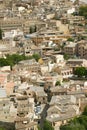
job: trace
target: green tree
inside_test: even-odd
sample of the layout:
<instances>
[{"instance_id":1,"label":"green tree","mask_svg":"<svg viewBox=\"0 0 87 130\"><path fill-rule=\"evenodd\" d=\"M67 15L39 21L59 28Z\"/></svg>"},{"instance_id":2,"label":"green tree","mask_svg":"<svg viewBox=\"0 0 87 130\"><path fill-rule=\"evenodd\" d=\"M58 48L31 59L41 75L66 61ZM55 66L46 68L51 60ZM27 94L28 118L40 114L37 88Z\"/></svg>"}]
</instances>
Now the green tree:
<instances>
[{"instance_id":1,"label":"green tree","mask_svg":"<svg viewBox=\"0 0 87 130\"><path fill-rule=\"evenodd\" d=\"M19 63L17 62L23 61L21 60L26 60L35 59L37 61L41 58L39 54L35 53L37 54L35 54L32 56L28 56L16 54L10 55L6 55L6 58L0 58L0 67L5 66L6 66L10 65L12 69L13 64L14 65Z\"/></svg>"},{"instance_id":2,"label":"green tree","mask_svg":"<svg viewBox=\"0 0 87 130\"><path fill-rule=\"evenodd\" d=\"M0 40L2 40L2 30L0 28Z\"/></svg>"},{"instance_id":3,"label":"green tree","mask_svg":"<svg viewBox=\"0 0 87 130\"><path fill-rule=\"evenodd\" d=\"M87 5L83 6L80 6L79 11L79 15L84 16L87 20Z\"/></svg>"},{"instance_id":4,"label":"green tree","mask_svg":"<svg viewBox=\"0 0 87 130\"><path fill-rule=\"evenodd\" d=\"M63 126L60 127L60 130L86 130L83 124L77 123L76 124L72 124Z\"/></svg>"},{"instance_id":5,"label":"green tree","mask_svg":"<svg viewBox=\"0 0 87 130\"><path fill-rule=\"evenodd\" d=\"M31 35L33 32L33 31L32 27L30 27L29 32Z\"/></svg>"},{"instance_id":6,"label":"green tree","mask_svg":"<svg viewBox=\"0 0 87 130\"><path fill-rule=\"evenodd\" d=\"M72 38L68 38L67 41L75 42L74 41L74 39Z\"/></svg>"},{"instance_id":7,"label":"green tree","mask_svg":"<svg viewBox=\"0 0 87 130\"><path fill-rule=\"evenodd\" d=\"M43 130L54 130L54 128L52 127L51 123L46 120L44 122Z\"/></svg>"},{"instance_id":8,"label":"green tree","mask_svg":"<svg viewBox=\"0 0 87 130\"><path fill-rule=\"evenodd\" d=\"M84 109L83 113L82 114L82 115L86 115L87 117L87 105Z\"/></svg>"},{"instance_id":9,"label":"green tree","mask_svg":"<svg viewBox=\"0 0 87 130\"><path fill-rule=\"evenodd\" d=\"M35 25L31 26L30 25L29 33L31 34L37 31L37 26Z\"/></svg>"},{"instance_id":10,"label":"green tree","mask_svg":"<svg viewBox=\"0 0 87 130\"><path fill-rule=\"evenodd\" d=\"M77 67L75 71L74 70L74 74L78 76L78 77L82 77L86 75L86 68L84 67Z\"/></svg>"},{"instance_id":11,"label":"green tree","mask_svg":"<svg viewBox=\"0 0 87 130\"><path fill-rule=\"evenodd\" d=\"M5 128L1 127L0 126L0 130L7 130Z\"/></svg>"},{"instance_id":12,"label":"green tree","mask_svg":"<svg viewBox=\"0 0 87 130\"><path fill-rule=\"evenodd\" d=\"M31 56L28 56L16 54L12 54L14 55L7 55L6 58L0 58L0 66L3 67L1 66L6 66L10 65L12 69L12 66L16 64L20 61L24 60L33 59L35 57Z\"/></svg>"},{"instance_id":13,"label":"green tree","mask_svg":"<svg viewBox=\"0 0 87 130\"><path fill-rule=\"evenodd\" d=\"M38 130L43 130L42 127L41 129L39 125L38 127Z\"/></svg>"},{"instance_id":14,"label":"green tree","mask_svg":"<svg viewBox=\"0 0 87 130\"><path fill-rule=\"evenodd\" d=\"M64 54L64 59L67 60L71 57L70 56L66 54Z\"/></svg>"},{"instance_id":15,"label":"green tree","mask_svg":"<svg viewBox=\"0 0 87 130\"><path fill-rule=\"evenodd\" d=\"M33 58L37 61L42 57L37 53L35 53L34 55L33 53Z\"/></svg>"},{"instance_id":16,"label":"green tree","mask_svg":"<svg viewBox=\"0 0 87 130\"><path fill-rule=\"evenodd\" d=\"M86 115L81 115L78 119L79 123L84 125L85 129L87 130L87 112Z\"/></svg>"},{"instance_id":17,"label":"green tree","mask_svg":"<svg viewBox=\"0 0 87 130\"><path fill-rule=\"evenodd\" d=\"M13 65L18 63L20 61L25 59L24 55L14 54L12 55L7 55L7 60L11 62Z\"/></svg>"},{"instance_id":18,"label":"green tree","mask_svg":"<svg viewBox=\"0 0 87 130\"><path fill-rule=\"evenodd\" d=\"M61 85L60 81L57 81L55 84L55 86L59 86L58 85L60 86Z\"/></svg>"},{"instance_id":19,"label":"green tree","mask_svg":"<svg viewBox=\"0 0 87 130\"><path fill-rule=\"evenodd\" d=\"M10 61L6 60L8 59L0 58L0 65L1 67L10 65Z\"/></svg>"}]
</instances>

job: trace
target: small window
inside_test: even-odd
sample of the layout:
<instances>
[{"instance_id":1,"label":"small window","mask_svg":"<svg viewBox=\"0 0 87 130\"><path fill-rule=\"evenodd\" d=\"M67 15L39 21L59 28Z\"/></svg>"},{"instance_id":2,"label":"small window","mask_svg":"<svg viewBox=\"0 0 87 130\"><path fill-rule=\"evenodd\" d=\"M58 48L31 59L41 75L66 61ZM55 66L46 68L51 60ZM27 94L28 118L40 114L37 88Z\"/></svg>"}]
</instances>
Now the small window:
<instances>
[{"instance_id":1,"label":"small window","mask_svg":"<svg viewBox=\"0 0 87 130\"><path fill-rule=\"evenodd\" d=\"M43 99L44 100L45 100L44 96Z\"/></svg>"},{"instance_id":2,"label":"small window","mask_svg":"<svg viewBox=\"0 0 87 130\"><path fill-rule=\"evenodd\" d=\"M23 124L27 124L29 122L27 121L23 121Z\"/></svg>"}]
</instances>

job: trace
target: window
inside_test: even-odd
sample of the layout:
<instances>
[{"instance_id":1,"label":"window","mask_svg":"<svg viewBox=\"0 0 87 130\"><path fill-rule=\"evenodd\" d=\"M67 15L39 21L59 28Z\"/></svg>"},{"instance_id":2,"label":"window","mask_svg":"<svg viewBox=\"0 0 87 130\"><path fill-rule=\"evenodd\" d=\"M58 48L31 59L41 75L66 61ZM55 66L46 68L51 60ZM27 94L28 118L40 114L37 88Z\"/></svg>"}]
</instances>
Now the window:
<instances>
[{"instance_id":1,"label":"window","mask_svg":"<svg viewBox=\"0 0 87 130\"><path fill-rule=\"evenodd\" d=\"M45 100L44 96L43 99L44 100Z\"/></svg>"},{"instance_id":2,"label":"window","mask_svg":"<svg viewBox=\"0 0 87 130\"><path fill-rule=\"evenodd\" d=\"M21 123L26 124L28 123L28 121L24 121Z\"/></svg>"}]
</instances>

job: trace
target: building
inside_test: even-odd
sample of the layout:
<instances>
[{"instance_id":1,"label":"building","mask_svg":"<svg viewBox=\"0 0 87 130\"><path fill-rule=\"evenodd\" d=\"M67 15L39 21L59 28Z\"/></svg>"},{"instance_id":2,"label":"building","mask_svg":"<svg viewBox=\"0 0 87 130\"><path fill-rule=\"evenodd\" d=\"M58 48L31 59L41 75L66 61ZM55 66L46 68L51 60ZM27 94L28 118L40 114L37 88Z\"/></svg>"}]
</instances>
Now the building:
<instances>
[{"instance_id":1,"label":"building","mask_svg":"<svg viewBox=\"0 0 87 130\"><path fill-rule=\"evenodd\" d=\"M82 40L78 42L77 47L77 55L81 58L87 59L87 42L84 40Z\"/></svg>"},{"instance_id":2,"label":"building","mask_svg":"<svg viewBox=\"0 0 87 130\"><path fill-rule=\"evenodd\" d=\"M5 88L0 88L0 121L2 121L2 122L10 122L10 123L14 123L14 118L15 116L14 115L16 114L16 109L14 109L14 105L13 108L12 108L12 103L10 102L10 98L7 97L7 94ZM12 111L12 114L11 111ZM11 109L12 108L12 109ZM14 113L15 113L15 114Z\"/></svg>"},{"instance_id":3,"label":"building","mask_svg":"<svg viewBox=\"0 0 87 130\"><path fill-rule=\"evenodd\" d=\"M74 15L70 16L67 18L69 24L76 25L81 25L79 24L84 25L85 25L85 20L83 16L72 16Z\"/></svg>"},{"instance_id":4,"label":"building","mask_svg":"<svg viewBox=\"0 0 87 130\"><path fill-rule=\"evenodd\" d=\"M50 90L52 96L55 95L66 95L67 93L67 89L60 86L55 86L57 87L51 87Z\"/></svg>"},{"instance_id":5,"label":"building","mask_svg":"<svg viewBox=\"0 0 87 130\"><path fill-rule=\"evenodd\" d=\"M24 23L23 19L13 18L5 18L7 19L3 18L5 19L0 20L0 27L3 31L7 30L5 31L10 30L14 30L20 28L18 29L22 29L23 21Z\"/></svg>"},{"instance_id":6,"label":"building","mask_svg":"<svg viewBox=\"0 0 87 130\"><path fill-rule=\"evenodd\" d=\"M83 59L70 59L67 61L67 65L68 65L72 67L79 67L84 66L82 67L87 67L87 60Z\"/></svg>"},{"instance_id":7,"label":"building","mask_svg":"<svg viewBox=\"0 0 87 130\"><path fill-rule=\"evenodd\" d=\"M18 103L17 108L17 115L15 119L15 129L18 130L37 130L37 124L38 123L34 122L33 117L33 115L28 115L30 114L29 109L29 102L28 97L25 91L23 95L21 95L21 94L17 96L17 105Z\"/></svg>"},{"instance_id":8,"label":"building","mask_svg":"<svg viewBox=\"0 0 87 130\"><path fill-rule=\"evenodd\" d=\"M70 42L69 44L68 42L68 44L64 46L64 54L66 54L72 56L76 55L76 47L77 43Z\"/></svg>"},{"instance_id":9,"label":"building","mask_svg":"<svg viewBox=\"0 0 87 130\"><path fill-rule=\"evenodd\" d=\"M28 71L35 72L40 72L40 67L39 63L38 63L33 59L29 60L20 61L17 65L16 64L13 68L14 70L19 72L22 71L26 71L24 70Z\"/></svg>"},{"instance_id":10,"label":"building","mask_svg":"<svg viewBox=\"0 0 87 130\"><path fill-rule=\"evenodd\" d=\"M77 115L79 115L79 108L77 104L76 106L76 98L74 96L66 95L58 95L60 96L56 95L58 96L52 96L50 103L50 106L48 110L47 111L47 115L46 119L51 122L51 123L55 130L58 129L59 129L59 128L62 124L66 124L68 120L69 121L70 120Z\"/></svg>"}]
</instances>

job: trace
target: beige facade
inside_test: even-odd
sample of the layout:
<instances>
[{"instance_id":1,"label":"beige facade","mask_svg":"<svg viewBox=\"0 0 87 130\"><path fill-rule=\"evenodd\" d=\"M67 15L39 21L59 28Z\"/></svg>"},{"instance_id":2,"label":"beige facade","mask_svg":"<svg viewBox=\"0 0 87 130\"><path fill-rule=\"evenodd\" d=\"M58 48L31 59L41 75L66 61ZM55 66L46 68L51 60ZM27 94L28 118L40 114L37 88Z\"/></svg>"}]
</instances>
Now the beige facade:
<instances>
[{"instance_id":1,"label":"beige facade","mask_svg":"<svg viewBox=\"0 0 87 130\"><path fill-rule=\"evenodd\" d=\"M40 72L40 67L39 63L37 63L33 58L32 60L28 60L22 61L19 62L17 66L16 64L13 68L14 70L19 72L24 71L38 72Z\"/></svg>"},{"instance_id":2,"label":"beige facade","mask_svg":"<svg viewBox=\"0 0 87 130\"><path fill-rule=\"evenodd\" d=\"M68 17L67 21L68 19L68 23L75 25L79 25L80 24L85 25L85 20L83 16L72 16Z\"/></svg>"},{"instance_id":3,"label":"beige facade","mask_svg":"<svg viewBox=\"0 0 87 130\"><path fill-rule=\"evenodd\" d=\"M64 54L66 54L72 56L76 54L76 43L71 43L67 45L64 47Z\"/></svg>"},{"instance_id":4,"label":"beige facade","mask_svg":"<svg viewBox=\"0 0 87 130\"><path fill-rule=\"evenodd\" d=\"M79 57L87 59L87 44L86 46L87 43L84 41L80 41L77 46L78 54Z\"/></svg>"},{"instance_id":5,"label":"beige facade","mask_svg":"<svg viewBox=\"0 0 87 130\"><path fill-rule=\"evenodd\" d=\"M22 95L17 96L17 104L18 102L17 111L17 115L15 119L15 126L16 130L37 130L37 124L38 123L34 122L33 118L29 116L29 111L30 113L29 108L29 102L28 97L26 92Z\"/></svg>"},{"instance_id":6,"label":"beige facade","mask_svg":"<svg viewBox=\"0 0 87 130\"><path fill-rule=\"evenodd\" d=\"M7 19L7 17L5 20L5 18L2 20L0 20L0 28L3 30L10 30L19 29L17 28L22 29L23 20L21 19L15 18L17 19L11 18Z\"/></svg>"},{"instance_id":7,"label":"beige facade","mask_svg":"<svg viewBox=\"0 0 87 130\"><path fill-rule=\"evenodd\" d=\"M67 62L68 65L72 67L81 67L79 66L87 67L87 60L83 59L69 59Z\"/></svg>"},{"instance_id":8,"label":"beige facade","mask_svg":"<svg viewBox=\"0 0 87 130\"><path fill-rule=\"evenodd\" d=\"M37 32L40 28L46 27L46 23L42 22L38 20L28 20L24 22L23 25L23 29L24 33L29 33L30 31L30 27L32 27L36 26L36 28Z\"/></svg>"},{"instance_id":9,"label":"beige facade","mask_svg":"<svg viewBox=\"0 0 87 130\"><path fill-rule=\"evenodd\" d=\"M27 19L26 21L26 19L19 17L21 18L17 17L15 18L5 18L0 20L0 27L1 29L6 31L9 30L20 29L24 31L24 33L29 33L29 30L31 26L36 26L37 31L38 30L43 27L46 27L46 23L42 22L38 20L33 20L35 19L31 20Z\"/></svg>"},{"instance_id":10,"label":"beige facade","mask_svg":"<svg viewBox=\"0 0 87 130\"><path fill-rule=\"evenodd\" d=\"M59 96L58 95L56 96L52 96L50 103L50 106L48 110L47 111L47 117L46 119L51 122L53 127L56 129L57 127L57 129L62 125L60 124L65 124L74 117L79 114L79 108L74 102L74 100L71 100L71 98L72 96L63 95Z\"/></svg>"}]
</instances>

